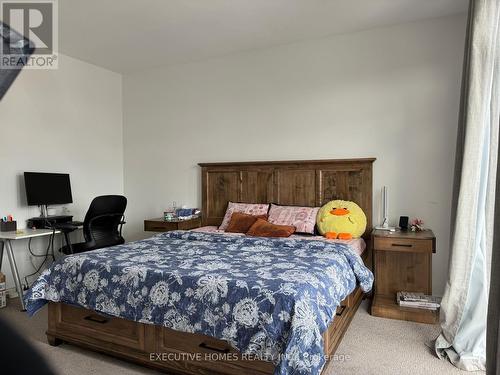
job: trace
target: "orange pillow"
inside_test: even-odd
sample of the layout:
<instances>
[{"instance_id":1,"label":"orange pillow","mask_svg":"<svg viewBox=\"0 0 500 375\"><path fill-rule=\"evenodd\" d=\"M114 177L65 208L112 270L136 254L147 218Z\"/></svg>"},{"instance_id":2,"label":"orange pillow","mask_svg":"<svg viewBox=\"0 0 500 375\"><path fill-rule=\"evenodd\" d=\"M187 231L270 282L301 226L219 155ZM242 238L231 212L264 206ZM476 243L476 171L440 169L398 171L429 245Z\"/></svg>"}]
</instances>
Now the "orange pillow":
<instances>
[{"instance_id":1,"label":"orange pillow","mask_svg":"<svg viewBox=\"0 0 500 375\"><path fill-rule=\"evenodd\" d=\"M231 216L230 222L229 222L228 226L225 231L235 233L246 233L255 222L259 219L267 219L267 215L252 215L238 212L234 212Z\"/></svg>"},{"instance_id":2,"label":"orange pillow","mask_svg":"<svg viewBox=\"0 0 500 375\"><path fill-rule=\"evenodd\" d=\"M295 232L295 227L287 225L279 225L270 223L267 221L262 219L258 219L250 228L246 234L250 236L267 237L288 237Z\"/></svg>"}]
</instances>

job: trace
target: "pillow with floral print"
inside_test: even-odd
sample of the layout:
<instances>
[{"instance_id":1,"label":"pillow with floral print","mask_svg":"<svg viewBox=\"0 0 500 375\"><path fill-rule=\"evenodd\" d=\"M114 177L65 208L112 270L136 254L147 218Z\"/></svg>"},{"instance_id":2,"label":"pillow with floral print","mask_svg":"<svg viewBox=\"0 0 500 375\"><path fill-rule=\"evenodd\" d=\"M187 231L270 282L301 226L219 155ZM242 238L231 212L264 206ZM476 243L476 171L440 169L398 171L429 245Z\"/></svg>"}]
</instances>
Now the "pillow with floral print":
<instances>
[{"instance_id":1,"label":"pillow with floral print","mask_svg":"<svg viewBox=\"0 0 500 375\"><path fill-rule=\"evenodd\" d=\"M236 212L243 213L255 216L262 215L266 215L269 209L269 204L238 203L229 202L226 211L225 215L221 224L219 227L219 230L225 230L228 226L231 219L233 213Z\"/></svg>"},{"instance_id":2,"label":"pillow with floral print","mask_svg":"<svg viewBox=\"0 0 500 375\"><path fill-rule=\"evenodd\" d=\"M279 225L295 226L297 233L301 233L314 234L317 214L320 208L320 207L285 206L284 206L272 204L269 211L268 220L271 223Z\"/></svg>"}]
</instances>

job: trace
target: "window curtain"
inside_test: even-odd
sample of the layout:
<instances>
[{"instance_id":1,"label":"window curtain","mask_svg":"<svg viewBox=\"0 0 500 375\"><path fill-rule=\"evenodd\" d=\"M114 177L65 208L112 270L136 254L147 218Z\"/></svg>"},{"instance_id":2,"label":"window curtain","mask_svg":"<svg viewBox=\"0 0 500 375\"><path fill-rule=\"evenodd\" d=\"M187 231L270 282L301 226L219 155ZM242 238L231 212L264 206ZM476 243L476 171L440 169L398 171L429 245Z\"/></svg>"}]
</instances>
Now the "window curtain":
<instances>
[{"instance_id":1,"label":"window curtain","mask_svg":"<svg viewBox=\"0 0 500 375\"><path fill-rule=\"evenodd\" d=\"M441 309L441 333L435 343L436 354L441 358L446 358L457 367L469 371L486 369L486 328L492 247L494 214L495 182L498 151L499 107L499 32L500 0L471 0L469 6L457 144L453 201L451 250L449 273Z\"/></svg>"},{"instance_id":2,"label":"window curtain","mask_svg":"<svg viewBox=\"0 0 500 375\"><path fill-rule=\"evenodd\" d=\"M491 274L490 291L488 307L487 334L487 375L500 375L500 287L500 234L500 171L497 165L497 171L495 215L493 247Z\"/></svg>"}]
</instances>

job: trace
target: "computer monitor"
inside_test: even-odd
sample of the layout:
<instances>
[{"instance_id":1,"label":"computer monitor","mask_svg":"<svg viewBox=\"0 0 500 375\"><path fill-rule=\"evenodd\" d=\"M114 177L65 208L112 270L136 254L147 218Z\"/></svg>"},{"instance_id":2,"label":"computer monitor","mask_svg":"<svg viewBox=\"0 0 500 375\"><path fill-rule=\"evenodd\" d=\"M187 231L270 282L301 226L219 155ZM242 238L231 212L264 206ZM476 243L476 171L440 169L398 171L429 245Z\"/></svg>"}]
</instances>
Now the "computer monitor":
<instances>
[{"instance_id":1,"label":"computer monitor","mask_svg":"<svg viewBox=\"0 0 500 375\"><path fill-rule=\"evenodd\" d=\"M24 177L27 201L28 205L36 205L45 207L48 205L72 203L72 194L69 174L53 173L24 172Z\"/></svg>"}]
</instances>

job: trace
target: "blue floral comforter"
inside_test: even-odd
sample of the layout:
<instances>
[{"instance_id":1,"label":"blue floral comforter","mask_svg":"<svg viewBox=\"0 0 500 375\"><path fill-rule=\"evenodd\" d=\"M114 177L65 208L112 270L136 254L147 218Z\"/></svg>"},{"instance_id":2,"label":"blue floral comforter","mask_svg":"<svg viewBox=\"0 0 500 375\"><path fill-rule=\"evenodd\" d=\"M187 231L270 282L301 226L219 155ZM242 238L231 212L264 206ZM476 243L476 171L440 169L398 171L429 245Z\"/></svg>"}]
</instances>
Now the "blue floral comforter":
<instances>
[{"instance_id":1,"label":"blue floral comforter","mask_svg":"<svg viewBox=\"0 0 500 375\"><path fill-rule=\"evenodd\" d=\"M367 293L372 287L373 275L364 265L360 257L343 244L312 240L238 237L226 236L219 234L175 231L127 244L65 257L52 264L38 279L25 297L28 312L31 316L48 301L63 302L77 305L107 314L141 322L165 326L179 331L200 333L226 340L245 355L273 361L277 365L275 374L319 374L325 362L322 335L334 318L337 305L359 285Z\"/></svg>"}]
</instances>

